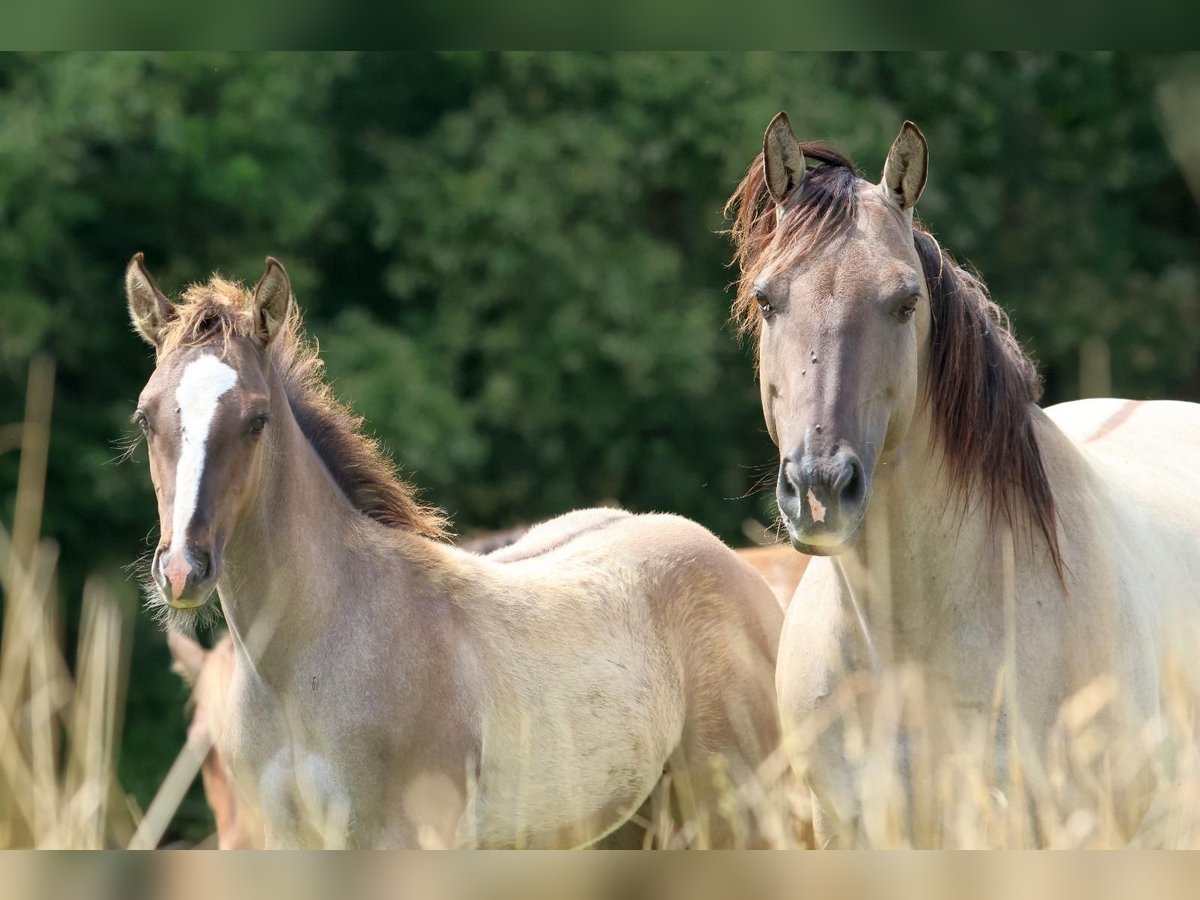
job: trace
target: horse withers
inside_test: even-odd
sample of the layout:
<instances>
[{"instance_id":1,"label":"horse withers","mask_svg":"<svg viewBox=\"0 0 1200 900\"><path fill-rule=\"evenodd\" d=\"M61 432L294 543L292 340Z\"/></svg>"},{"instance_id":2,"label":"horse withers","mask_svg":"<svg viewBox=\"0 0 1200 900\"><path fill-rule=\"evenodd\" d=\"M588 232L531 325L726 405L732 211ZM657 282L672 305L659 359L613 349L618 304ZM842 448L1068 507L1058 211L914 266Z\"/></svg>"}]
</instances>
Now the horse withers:
<instances>
[{"instance_id":1,"label":"horse withers","mask_svg":"<svg viewBox=\"0 0 1200 900\"><path fill-rule=\"evenodd\" d=\"M850 159L820 143L799 143L782 112L768 125L763 148L729 202L740 277L733 316L756 343L762 404L769 433L780 451L776 498L792 544L813 558L786 617L777 680L785 728L803 737L792 742L794 764L811 784L821 840L852 844L893 835L895 819L865 808L886 782L879 756L906 787L901 802L909 842L917 829L931 842L948 842L947 809L967 796L1006 797L1007 810L1032 797L1030 842L1045 841L1059 824L1063 833L1131 836L1171 778L1169 754L1159 753L1168 673L1176 700L1195 705L1195 671L1176 677L1195 658L1200 549L1200 405L1091 399L1040 410L1038 375L978 277L957 264L912 214L929 170L926 138L907 121L888 153L880 183L859 178ZM952 786L949 759L985 745L984 787ZM881 686L892 676L917 687L918 708L884 703ZM1085 731L1088 738L1063 745L1064 734ZM937 792L948 795L943 809L929 809ZM862 748L873 741L880 752L873 760Z\"/></svg>"},{"instance_id":2,"label":"horse withers","mask_svg":"<svg viewBox=\"0 0 1200 900\"><path fill-rule=\"evenodd\" d=\"M669 769L694 844L754 843L759 821L746 797L762 797L756 771L779 742L773 672L782 613L763 580L700 525L670 515L634 515L606 510L545 531L543 545L505 563L446 544L442 515L422 505L324 382L317 353L304 342L287 274L273 259L252 292L220 278L189 288L177 306L158 289L138 254L127 267L126 288L133 324L156 350L156 368L141 394L134 417L146 434L162 532L150 565L148 599L173 629L186 631L214 616L217 596L237 655L220 750L247 805L262 812L267 846L576 846L599 840L630 817Z\"/></svg>"}]
</instances>

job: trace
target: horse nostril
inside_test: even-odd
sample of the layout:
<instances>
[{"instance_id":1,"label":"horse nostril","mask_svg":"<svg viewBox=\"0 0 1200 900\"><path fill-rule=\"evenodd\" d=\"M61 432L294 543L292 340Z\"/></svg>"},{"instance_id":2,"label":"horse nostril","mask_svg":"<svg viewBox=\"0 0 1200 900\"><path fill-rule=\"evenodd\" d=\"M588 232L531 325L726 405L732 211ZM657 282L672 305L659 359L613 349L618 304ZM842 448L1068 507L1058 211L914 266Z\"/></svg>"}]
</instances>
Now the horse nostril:
<instances>
[{"instance_id":1,"label":"horse nostril","mask_svg":"<svg viewBox=\"0 0 1200 900\"><path fill-rule=\"evenodd\" d=\"M151 566L151 574L154 581L159 587L165 589L167 580L164 569L164 555L166 550L166 546L160 546L156 548L153 556Z\"/></svg>"},{"instance_id":2,"label":"horse nostril","mask_svg":"<svg viewBox=\"0 0 1200 900\"><path fill-rule=\"evenodd\" d=\"M855 456L849 460L839 480L837 491L840 504L843 509L851 509L859 505L864 497L866 480L860 460Z\"/></svg>"},{"instance_id":3,"label":"horse nostril","mask_svg":"<svg viewBox=\"0 0 1200 900\"><path fill-rule=\"evenodd\" d=\"M197 549L190 552L194 578L197 582L201 582L208 578L211 573L211 555L206 551Z\"/></svg>"},{"instance_id":4,"label":"horse nostril","mask_svg":"<svg viewBox=\"0 0 1200 900\"><path fill-rule=\"evenodd\" d=\"M782 462L778 482L779 490L785 495L792 498L800 496L799 478L798 467L791 458L787 457Z\"/></svg>"}]
</instances>

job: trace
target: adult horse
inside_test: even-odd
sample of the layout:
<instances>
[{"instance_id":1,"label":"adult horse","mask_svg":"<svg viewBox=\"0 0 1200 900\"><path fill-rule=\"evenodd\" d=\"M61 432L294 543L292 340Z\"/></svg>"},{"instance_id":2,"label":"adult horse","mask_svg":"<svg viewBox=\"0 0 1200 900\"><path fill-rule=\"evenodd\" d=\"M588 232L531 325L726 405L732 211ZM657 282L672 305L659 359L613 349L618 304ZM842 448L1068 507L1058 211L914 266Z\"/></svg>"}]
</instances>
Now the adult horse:
<instances>
[{"instance_id":1,"label":"adult horse","mask_svg":"<svg viewBox=\"0 0 1200 900\"><path fill-rule=\"evenodd\" d=\"M1136 766L1116 757L1162 726L1163 666L1194 659L1200 558L1200 405L1091 399L1040 410L1040 379L980 280L957 264L912 214L926 181L928 152L922 132L907 121L888 153L880 184L858 177L850 160L820 143L799 143L782 112L768 125L763 148L727 205L740 273L733 316L756 341L762 404L769 432L780 451L777 504L794 547L814 556L786 616L776 681L785 729L807 728L812 740L793 755L814 793L817 828L822 842L863 842L862 767L851 747L870 729L882 676L909 668L920 671L930 746L922 762L901 728L892 748L911 803L915 770L935 771L960 738L983 736L998 784L1007 789L1020 763L1032 779L1068 699L1097 684L1115 686L1108 703L1099 698L1097 768L1122 834L1138 826L1152 796L1151 757ZM858 705L858 723L832 707ZM1184 680L1189 704L1196 683ZM816 734L810 722L833 723Z\"/></svg>"},{"instance_id":2,"label":"adult horse","mask_svg":"<svg viewBox=\"0 0 1200 900\"><path fill-rule=\"evenodd\" d=\"M126 269L127 298L135 329L156 348L157 367L141 394L134 419L146 433L162 533L151 563L149 598L174 628L186 631L212 614L215 590L238 656L220 748L248 805L262 813L268 846L576 846L596 840L623 823L652 791L668 763L699 843L753 839L747 808L727 818L722 786L748 779L777 745L778 722L772 675L782 615L767 585L707 530L680 517L596 511L543 526L537 550L503 563L446 544L442 516L421 504L323 381L317 352L305 343L287 274L273 259L253 292L217 277L188 289L176 306L156 286L138 254Z\"/></svg>"}]
</instances>

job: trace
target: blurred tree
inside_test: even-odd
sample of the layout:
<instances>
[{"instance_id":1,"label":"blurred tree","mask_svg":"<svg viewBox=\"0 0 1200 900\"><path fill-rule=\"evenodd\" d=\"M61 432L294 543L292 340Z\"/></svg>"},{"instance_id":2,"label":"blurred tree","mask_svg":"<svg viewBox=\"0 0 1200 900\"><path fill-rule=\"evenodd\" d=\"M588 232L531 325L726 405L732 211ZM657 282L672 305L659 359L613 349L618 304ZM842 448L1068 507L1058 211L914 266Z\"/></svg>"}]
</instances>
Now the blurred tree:
<instances>
[{"instance_id":1,"label":"blurred tree","mask_svg":"<svg viewBox=\"0 0 1200 900\"><path fill-rule=\"evenodd\" d=\"M151 355L128 328L119 281L127 258L141 249L169 293L215 270L253 282L268 252L284 259L339 393L363 414L430 499L450 509L460 530L507 525L606 500L689 515L736 542L745 516L772 517L770 496L748 494L758 473L774 471L749 358L726 327L730 273L720 207L756 151L770 115L787 108L803 137L832 139L875 177L902 118L916 119L931 140L932 176L920 212L951 251L976 264L1048 373L1048 400L1068 399L1077 391L1078 349L1087 340L1108 342L1119 395L1196 397L1200 391L1197 209L1165 147L1154 115L1153 92L1179 63L1174 57L1021 54L375 54L74 53L0 56L0 423L19 419L28 359L47 350L59 360L46 530L63 544L63 596L78 598L84 572L126 564L144 545L155 511L144 463L114 465L138 391L151 371ZM135 645L121 774L145 804L182 740L182 688L170 673L162 640L142 616ZM16 459L0 452L0 506L11 511ZM198 801L184 810L193 831L204 826Z\"/></svg>"}]
</instances>

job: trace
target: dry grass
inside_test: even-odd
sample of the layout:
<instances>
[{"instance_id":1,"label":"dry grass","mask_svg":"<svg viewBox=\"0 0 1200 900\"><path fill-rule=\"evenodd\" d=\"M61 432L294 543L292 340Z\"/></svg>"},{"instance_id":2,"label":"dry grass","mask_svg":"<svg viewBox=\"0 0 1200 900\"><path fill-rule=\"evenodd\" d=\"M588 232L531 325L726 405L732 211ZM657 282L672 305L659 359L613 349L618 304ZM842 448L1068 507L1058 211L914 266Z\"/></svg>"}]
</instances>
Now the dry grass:
<instances>
[{"instance_id":1,"label":"dry grass","mask_svg":"<svg viewBox=\"0 0 1200 900\"><path fill-rule=\"evenodd\" d=\"M53 377L53 365L42 359L31 368L25 421L19 430L20 466L16 508L11 530L0 524L0 590L4 599L4 628L0 656L0 847L100 848L123 845L132 834L134 814L116 780L117 739L120 731L128 646L128 625L114 596L100 580L90 580L84 590L82 620L74 674L68 668L56 592L57 546L40 536L46 470Z\"/></svg>"},{"instance_id":2,"label":"dry grass","mask_svg":"<svg viewBox=\"0 0 1200 900\"><path fill-rule=\"evenodd\" d=\"M1079 692L1063 706L1047 748L1034 747L1019 725L1007 733L1010 765L998 769L993 752L1000 711L1008 704L1002 672L998 683L991 721L977 732L951 735L936 731L927 702L928 691L921 670L911 666L880 678L862 676L846 680L827 719L803 723L789 735L792 758L803 760L806 750L831 729L840 734L846 764L855 770L855 801L862 814L855 840L858 846L892 849L930 847L979 848L1115 848L1129 846L1177 848L1200 848L1200 753L1197 749L1194 703L1181 691L1169 699L1163 722L1123 742L1113 741L1105 717L1120 695L1114 683L1101 679ZM1161 790L1132 840L1126 835L1111 787L1150 771L1169 787ZM783 788L793 810L804 816L808 794L789 772Z\"/></svg>"}]
</instances>

